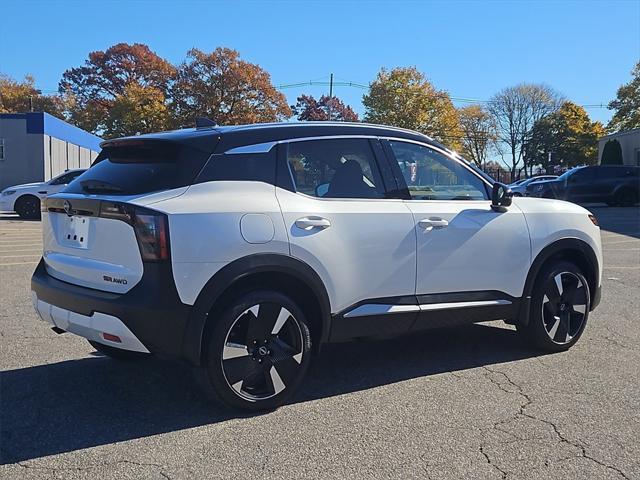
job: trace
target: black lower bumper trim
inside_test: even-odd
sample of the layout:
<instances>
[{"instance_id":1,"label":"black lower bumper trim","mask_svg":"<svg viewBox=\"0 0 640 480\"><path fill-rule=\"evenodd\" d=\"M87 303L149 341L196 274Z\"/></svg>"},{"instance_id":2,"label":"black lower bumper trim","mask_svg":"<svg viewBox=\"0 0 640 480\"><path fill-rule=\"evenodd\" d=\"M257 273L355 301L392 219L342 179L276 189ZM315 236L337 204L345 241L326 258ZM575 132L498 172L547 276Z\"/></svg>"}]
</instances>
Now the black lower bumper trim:
<instances>
[{"instance_id":1,"label":"black lower bumper trim","mask_svg":"<svg viewBox=\"0 0 640 480\"><path fill-rule=\"evenodd\" d=\"M44 261L41 260L32 277L31 288L36 294L38 299L63 309L72 311L90 317L95 311L118 317L145 346L151 353L159 353L178 357L182 356L182 342L191 307L182 303L179 298L174 282L170 264L152 263L145 263L143 279L126 294L106 292L71 284L57 279L48 274Z\"/></svg>"}]
</instances>

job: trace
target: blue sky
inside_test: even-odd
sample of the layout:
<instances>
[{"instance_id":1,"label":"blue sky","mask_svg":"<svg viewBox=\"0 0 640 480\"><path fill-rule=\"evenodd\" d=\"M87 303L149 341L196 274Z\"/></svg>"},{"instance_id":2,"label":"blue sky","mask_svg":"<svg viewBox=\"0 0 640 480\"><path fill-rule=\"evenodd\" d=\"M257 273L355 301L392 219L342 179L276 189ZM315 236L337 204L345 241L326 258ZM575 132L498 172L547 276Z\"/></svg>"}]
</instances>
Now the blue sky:
<instances>
[{"instance_id":1,"label":"blue sky","mask_svg":"<svg viewBox=\"0 0 640 480\"><path fill-rule=\"evenodd\" d=\"M180 63L188 49L195 47L209 51L220 45L239 50L244 59L257 63L270 72L275 85L327 79L331 71L337 80L369 83L381 67L416 66L437 86L453 96L485 100L501 88L521 82L544 82L579 104L605 104L615 96L616 88L630 80L629 72L640 57L640 0L601 1L358 1L267 1L227 2L205 1L50 1L43 2L3 0L0 27L0 72L19 78L29 73L35 76L38 87L45 91L55 90L64 69L81 65L90 51L103 49L118 42L143 42L171 62ZM360 112L363 89L337 87L334 92ZM283 90L292 104L298 94L309 93L318 96L328 91L326 86L308 86ZM589 108L593 119L607 121L611 114L607 109Z\"/></svg>"}]
</instances>

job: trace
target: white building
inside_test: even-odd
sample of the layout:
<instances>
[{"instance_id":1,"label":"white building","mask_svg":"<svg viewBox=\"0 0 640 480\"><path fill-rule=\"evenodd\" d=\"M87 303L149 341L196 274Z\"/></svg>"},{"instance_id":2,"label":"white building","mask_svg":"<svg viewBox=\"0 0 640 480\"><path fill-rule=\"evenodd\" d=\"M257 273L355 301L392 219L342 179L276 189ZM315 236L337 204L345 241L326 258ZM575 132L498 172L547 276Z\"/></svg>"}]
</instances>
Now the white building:
<instances>
[{"instance_id":1,"label":"white building","mask_svg":"<svg viewBox=\"0 0 640 480\"><path fill-rule=\"evenodd\" d=\"M43 112L27 112L29 113L0 114L0 189L17 184L46 181L68 169L77 168L88 168L99 152L101 138Z\"/></svg>"},{"instance_id":2,"label":"white building","mask_svg":"<svg viewBox=\"0 0 640 480\"><path fill-rule=\"evenodd\" d=\"M622 152L623 162L624 165L636 165L640 166L640 128L621 132L605 136L599 139L598 152L598 164L602 163L601 162L604 145L610 140L616 140L620 143Z\"/></svg>"}]
</instances>

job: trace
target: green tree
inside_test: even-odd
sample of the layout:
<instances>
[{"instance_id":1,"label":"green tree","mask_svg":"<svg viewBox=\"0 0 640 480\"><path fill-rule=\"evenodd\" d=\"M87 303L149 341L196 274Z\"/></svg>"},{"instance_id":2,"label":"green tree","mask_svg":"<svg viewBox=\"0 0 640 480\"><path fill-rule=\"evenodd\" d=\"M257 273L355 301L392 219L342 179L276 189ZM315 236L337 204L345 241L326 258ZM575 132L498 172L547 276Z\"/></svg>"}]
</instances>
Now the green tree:
<instances>
[{"instance_id":1,"label":"green tree","mask_svg":"<svg viewBox=\"0 0 640 480\"><path fill-rule=\"evenodd\" d=\"M382 68L374 81L370 84L368 93L363 96L363 102L365 109L364 120L371 123L385 124L419 131L436 139L454 148L459 148L461 135L458 113L447 93L436 89L416 67L400 67L389 70Z\"/></svg>"},{"instance_id":2,"label":"green tree","mask_svg":"<svg viewBox=\"0 0 640 480\"><path fill-rule=\"evenodd\" d=\"M35 87L35 79L28 74L21 83L6 75L0 74L0 113L19 113L33 111L43 111L63 119L64 106L64 102L62 98L58 96L42 95L41 91Z\"/></svg>"},{"instance_id":3,"label":"green tree","mask_svg":"<svg viewBox=\"0 0 640 480\"><path fill-rule=\"evenodd\" d=\"M557 111L539 120L534 124L531 135L525 146L525 154L531 166L539 165L549 173L554 165L562 165L566 167L597 163L598 149L598 140L607 133L600 122L592 122L584 108L569 101L565 101Z\"/></svg>"},{"instance_id":4,"label":"green tree","mask_svg":"<svg viewBox=\"0 0 640 480\"><path fill-rule=\"evenodd\" d=\"M180 65L176 81L172 89L172 98L178 119L183 125L192 124L195 117L208 117L220 124L240 124L278 121L291 117L291 111L283 94L276 90L271 81L270 74L257 65L241 60L238 51L225 48L218 48L209 54L196 49L189 50L187 60Z\"/></svg>"},{"instance_id":5,"label":"green tree","mask_svg":"<svg viewBox=\"0 0 640 480\"><path fill-rule=\"evenodd\" d=\"M605 144L602 155L601 162L602 165L623 165L623 159L621 146L618 140L614 139L612 140L608 140Z\"/></svg>"},{"instance_id":6,"label":"green tree","mask_svg":"<svg viewBox=\"0 0 640 480\"><path fill-rule=\"evenodd\" d=\"M138 95L143 88L148 97L158 98L162 97L166 99L169 87L175 76L176 71L174 66L151 51L148 45L119 43L110 47L104 51L95 51L90 53L83 66L72 68L64 72L59 88L60 93L69 98L69 114L71 121L81 128L97 133L109 131L112 135L121 130L113 127L114 124L131 123L144 124L144 119L133 120L131 116L136 109L130 109L125 112L130 119L121 121L114 118L114 114L111 110L119 103L118 111L123 113L123 98L134 89L133 84L141 88L135 88ZM145 109L137 109L141 114ZM144 129L141 133L148 132Z\"/></svg>"},{"instance_id":7,"label":"green tree","mask_svg":"<svg viewBox=\"0 0 640 480\"><path fill-rule=\"evenodd\" d=\"M525 146L529 143L534 124L546 116L556 111L560 106L562 102L561 96L548 86L535 84L522 84L505 88L492 97L487 108L496 121L499 144L510 156L509 165L513 179L522 166L531 173L534 165L527 159Z\"/></svg>"},{"instance_id":8,"label":"green tree","mask_svg":"<svg viewBox=\"0 0 640 480\"><path fill-rule=\"evenodd\" d=\"M133 135L141 133L159 131L165 129L170 124L171 116L163 94L158 88L143 86L137 83L131 83L125 86L122 94L115 97L108 112L108 116L104 120L104 136L110 138Z\"/></svg>"},{"instance_id":9,"label":"green tree","mask_svg":"<svg viewBox=\"0 0 640 480\"><path fill-rule=\"evenodd\" d=\"M472 161L481 168L486 164L489 152L496 140L496 126L493 117L484 109L480 106L476 105L471 105L458 110L462 134L461 143L462 147L461 152L463 156Z\"/></svg>"},{"instance_id":10,"label":"green tree","mask_svg":"<svg viewBox=\"0 0 640 480\"><path fill-rule=\"evenodd\" d=\"M608 130L612 132L628 130L640 128L640 60L635 66L631 73L633 78L629 83L622 86L617 90L617 98L609 103L608 108L615 111L613 116L608 125Z\"/></svg>"}]
</instances>

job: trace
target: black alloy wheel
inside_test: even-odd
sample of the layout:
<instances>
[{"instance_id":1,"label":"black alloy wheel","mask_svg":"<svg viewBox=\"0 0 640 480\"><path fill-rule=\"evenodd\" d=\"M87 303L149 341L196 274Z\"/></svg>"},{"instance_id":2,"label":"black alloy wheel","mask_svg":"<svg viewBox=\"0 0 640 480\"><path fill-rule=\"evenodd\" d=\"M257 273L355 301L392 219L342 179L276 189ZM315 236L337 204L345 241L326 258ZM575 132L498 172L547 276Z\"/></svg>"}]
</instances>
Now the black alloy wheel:
<instances>
[{"instance_id":1,"label":"black alloy wheel","mask_svg":"<svg viewBox=\"0 0 640 480\"><path fill-rule=\"evenodd\" d=\"M542 318L545 330L552 341L560 345L568 344L582 330L588 314L587 307L589 303L587 289L579 276L572 272L560 272L553 277L553 281L548 281L542 301Z\"/></svg>"},{"instance_id":2,"label":"black alloy wheel","mask_svg":"<svg viewBox=\"0 0 640 480\"><path fill-rule=\"evenodd\" d=\"M210 341L207 363L208 378L219 400L232 407L254 410L275 408L285 402L301 382L309 362L311 339L302 310L289 298L277 292L267 291L255 291L242 297L221 316Z\"/></svg>"},{"instance_id":3,"label":"black alloy wheel","mask_svg":"<svg viewBox=\"0 0 640 480\"><path fill-rule=\"evenodd\" d=\"M36 197L32 195L27 195L20 198L16 201L16 211L22 219L36 219L40 218L40 200Z\"/></svg>"},{"instance_id":4,"label":"black alloy wheel","mask_svg":"<svg viewBox=\"0 0 640 480\"><path fill-rule=\"evenodd\" d=\"M539 274L531 298L531 307L528 324L524 325L520 323L516 324L518 332L529 344L538 349L554 352L565 351L572 347L579 339L587 324L590 308L590 291L588 283L580 269L572 263L560 260L543 268Z\"/></svg>"}]
</instances>

